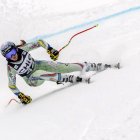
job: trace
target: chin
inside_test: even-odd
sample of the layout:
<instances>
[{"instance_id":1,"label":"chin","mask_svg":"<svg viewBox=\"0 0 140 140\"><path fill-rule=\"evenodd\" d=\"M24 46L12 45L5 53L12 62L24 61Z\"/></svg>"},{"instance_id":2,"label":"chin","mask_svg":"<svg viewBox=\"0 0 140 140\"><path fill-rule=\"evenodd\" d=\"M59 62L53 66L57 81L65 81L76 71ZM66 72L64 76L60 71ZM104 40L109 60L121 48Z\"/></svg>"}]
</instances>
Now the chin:
<instances>
[{"instance_id":1,"label":"chin","mask_svg":"<svg viewBox=\"0 0 140 140\"><path fill-rule=\"evenodd\" d=\"M10 59L13 61L17 61L17 59Z\"/></svg>"}]
</instances>

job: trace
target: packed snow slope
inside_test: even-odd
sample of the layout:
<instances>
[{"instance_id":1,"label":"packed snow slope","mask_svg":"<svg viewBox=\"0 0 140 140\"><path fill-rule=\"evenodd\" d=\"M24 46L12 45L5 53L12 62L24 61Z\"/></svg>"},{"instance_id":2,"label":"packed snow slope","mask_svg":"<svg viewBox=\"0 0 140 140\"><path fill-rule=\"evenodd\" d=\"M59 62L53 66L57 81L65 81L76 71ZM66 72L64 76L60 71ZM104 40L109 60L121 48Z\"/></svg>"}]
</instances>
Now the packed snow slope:
<instances>
[{"instance_id":1,"label":"packed snow slope","mask_svg":"<svg viewBox=\"0 0 140 140\"><path fill-rule=\"evenodd\" d=\"M120 62L122 66L120 70L114 69L109 69L98 74L92 77L92 83L88 84L83 83L72 86L68 84L62 85L56 85L56 83L46 82L41 86L35 88L27 86L21 77L17 76L17 85L20 90L33 98L33 102L26 106L20 105L14 102L11 103L10 106L6 107L8 101L12 98L16 98L8 88L7 83L6 63L5 59L1 56L0 66L1 70L0 75L0 83L1 87L0 91L1 95L0 100L0 139L3 140L82 140L139 140L140 138L140 83L140 13L140 9L99 22L99 26L94 29L75 37L69 46L61 52L58 62L93 62L110 63L112 64ZM1 0L1 9L0 14L1 18L0 22L1 26L0 40L1 42L9 40L19 43L20 39L30 40L37 36L49 34L61 31L70 27L98 19L136 6L140 6L140 0L122 0L101 4L96 6L96 0L93 2L94 8L88 6L89 9L84 10L84 5L82 11L74 10L64 13L59 11L47 13L45 6L47 2L42 4L42 10L39 6L36 1L29 1L25 0L24 3L13 0L14 5L7 0L6 2ZM51 44L54 48L59 49L64 45L65 45L71 36L79 31L83 30L93 25L89 25L84 27L75 29L58 35L46 38L45 40ZM42 60L50 60L50 58L42 48L36 50L31 52L34 58ZM29 7L30 3L34 6ZM61 12L58 14L55 12Z\"/></svg>"}]
</instances>

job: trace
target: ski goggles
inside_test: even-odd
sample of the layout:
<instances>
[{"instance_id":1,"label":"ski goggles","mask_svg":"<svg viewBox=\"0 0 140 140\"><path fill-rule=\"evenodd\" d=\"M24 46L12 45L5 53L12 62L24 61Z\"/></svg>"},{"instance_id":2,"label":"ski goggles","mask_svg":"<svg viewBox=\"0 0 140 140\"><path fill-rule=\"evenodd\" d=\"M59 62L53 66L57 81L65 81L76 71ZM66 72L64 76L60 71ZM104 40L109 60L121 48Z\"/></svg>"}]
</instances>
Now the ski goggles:
<instances>
[{"instance_id":1,"label":"ski goggles","mask_svg":"<svg viewBox=\"0 0 140 140\"><path fill-rule=\"evenodd\" d=\"M17 50L14 48L4 56L8 59L11 59L13 55L16 55L17 54Z\"/></svg>"}]
</instances>

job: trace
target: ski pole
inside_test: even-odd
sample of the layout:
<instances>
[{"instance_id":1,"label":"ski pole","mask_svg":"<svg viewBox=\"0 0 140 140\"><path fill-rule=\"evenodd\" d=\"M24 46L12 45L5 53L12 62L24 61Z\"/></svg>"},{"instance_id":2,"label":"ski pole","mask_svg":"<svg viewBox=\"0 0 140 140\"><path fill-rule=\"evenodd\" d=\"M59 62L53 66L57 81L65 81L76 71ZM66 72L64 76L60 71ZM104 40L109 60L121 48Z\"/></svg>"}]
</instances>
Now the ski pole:
<instances>
[{"instance_id":1,"label":"ski pole","mask_svg":"<svg viewBox=\"0 0 140 140\"><path fill-rule=\"evenodd\" d=\"M13 99L10 100L7 105L8 107L10 105L12 101L14 101L19 104L21 104L21 102L20 102L13 98Z\"/></svg>"},{"instance_id":2,"label":"ski pole","mask_svg":"<svg viewBox=\"0 0 140 140\"><path fill-rule=\"evenodd\" d=\"M93 26L84 30L77 33L72 36L67 44L62 47L59 51L60 54L60 50L61 51L69 45L74 37L80 34L92 29L99 26L97 25L99 24L97 24Z\"/></svg>"}]
</instances>

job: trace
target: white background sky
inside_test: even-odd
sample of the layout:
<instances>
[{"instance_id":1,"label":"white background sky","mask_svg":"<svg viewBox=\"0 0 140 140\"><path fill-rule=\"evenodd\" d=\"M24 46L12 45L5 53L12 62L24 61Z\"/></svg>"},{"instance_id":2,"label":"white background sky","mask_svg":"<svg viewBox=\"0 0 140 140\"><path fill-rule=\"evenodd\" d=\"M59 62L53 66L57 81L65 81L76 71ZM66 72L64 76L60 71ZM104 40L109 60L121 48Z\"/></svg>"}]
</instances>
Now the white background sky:
<instances>
[{"instance_id":1,"label":"white background sky","mask_svg":"<svg viewBox=\"0 0 140 140\"><path fill-rule=\"evenodd\" d=\"M54 12L61 12L61 13L78 11L87 9L97 7L104 4L113 3L119 1L117 0L0 0L0 5L2 6L3 4L6 5L6 8L24 8L24 10L28 11L30 11L30 9L37 10L44 10L49 12L47 13ZM28 7L28 10L27 9Z\"/></svg>"}]
</instances>

